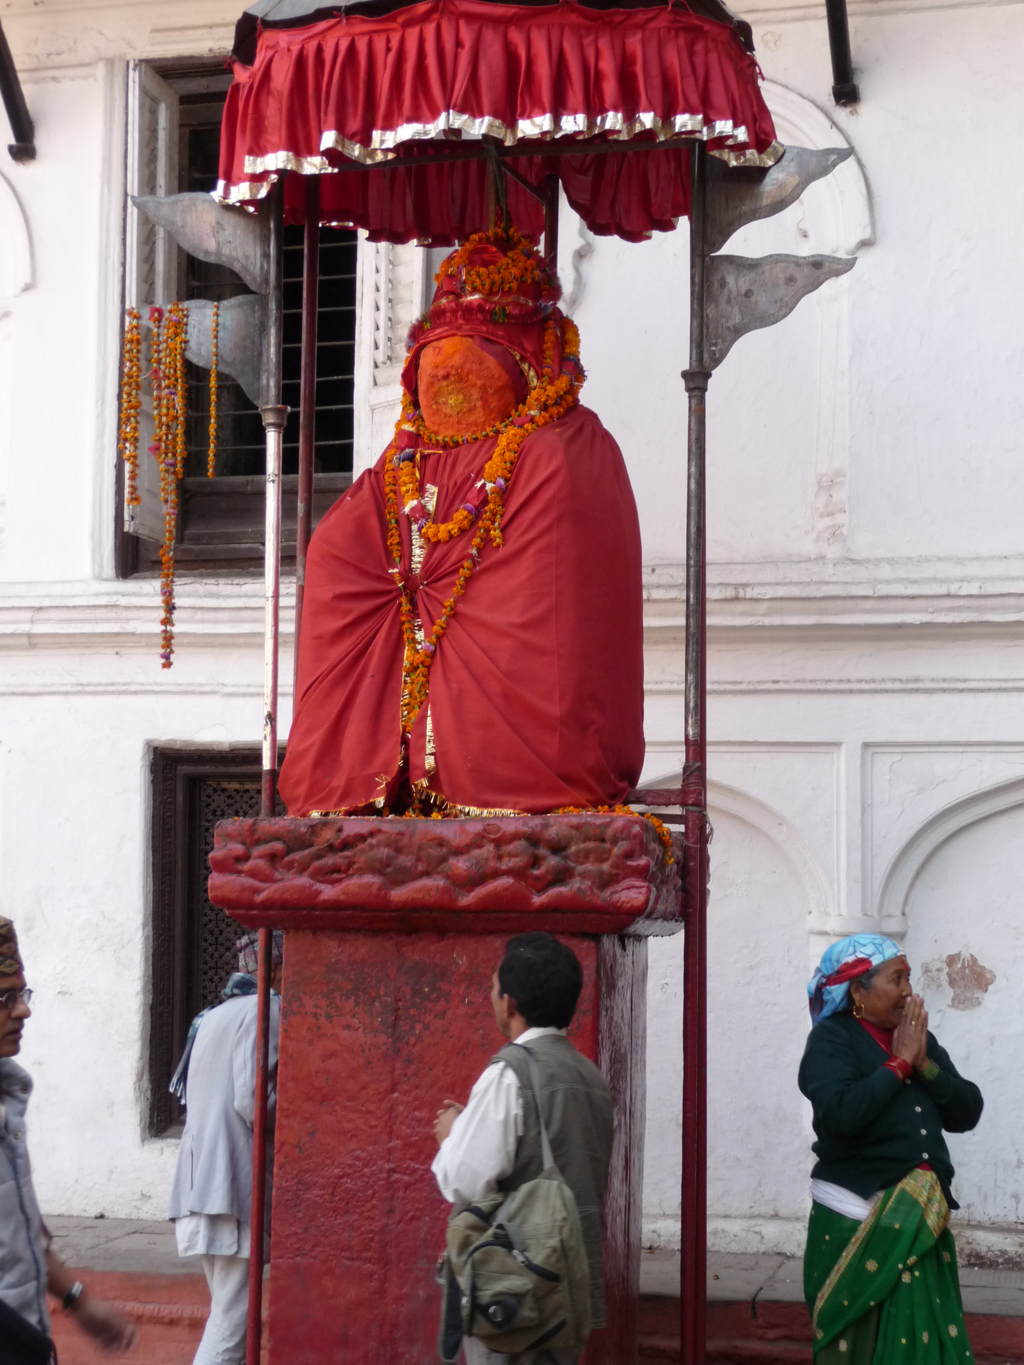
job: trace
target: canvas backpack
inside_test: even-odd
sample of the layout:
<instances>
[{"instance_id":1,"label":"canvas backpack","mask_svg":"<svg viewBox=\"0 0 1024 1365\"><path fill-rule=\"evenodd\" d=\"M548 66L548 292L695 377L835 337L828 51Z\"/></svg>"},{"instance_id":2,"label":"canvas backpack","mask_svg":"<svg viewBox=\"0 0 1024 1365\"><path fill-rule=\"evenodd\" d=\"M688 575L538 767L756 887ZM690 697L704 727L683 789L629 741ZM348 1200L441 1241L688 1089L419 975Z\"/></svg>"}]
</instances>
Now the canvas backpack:
<instances>
[{"instance_id":1,"label":"canvas backpack","mask_svg":"<svg viewBox=\"0 0 1024 1365\"><path fill-rule=\"evenodd\" d=\"M556 1167L541 1107L535 1060L523 1045L539 1117L543 1168L541 1174L511 1193L495 1195L453 1213L449 1221L440 1278L444 1288L440 1346L442 1361L454 1362L464 1337L473 1337L495 1353L510 1354L542 1347L554 1350L583 1346L590 1330L591 1316L588 1260L575 1197Z\"/></svg>"}]
</instances>

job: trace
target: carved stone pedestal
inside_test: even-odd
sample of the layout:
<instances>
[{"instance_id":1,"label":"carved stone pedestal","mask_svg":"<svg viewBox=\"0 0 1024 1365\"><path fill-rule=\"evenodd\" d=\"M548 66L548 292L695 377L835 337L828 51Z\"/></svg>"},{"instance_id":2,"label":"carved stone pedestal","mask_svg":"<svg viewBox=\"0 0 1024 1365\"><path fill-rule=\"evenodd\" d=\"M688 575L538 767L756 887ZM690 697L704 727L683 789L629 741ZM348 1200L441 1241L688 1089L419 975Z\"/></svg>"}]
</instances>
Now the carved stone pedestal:
<instances>
[{"instance_id":1,"label":"carved stone pedestal","mask_svg":"<svg viewBox=\"0 0 1024 1365\"><path fill-rule=\"evenodd\" d=\"M587 1346L586 1365L628 1365L636 1359L644 1114L646 935L676 932L681 926L680 876L650 822L623 816L548 816L469 820L242 820L221 823L211 859L210 898L247 927L278 926L286 931L278 1093L269 1312L270 1365L425 1365L436 1357L439 1296L433 1277L448 1210L428 1169L435 1153L432 1122L444 1098L465 1100L472 1083L503 1042L494 1025L489 1000L491 977L511 933L544 928L571 945L584 966L585 987L571 1035L576 1045L602 1067L616 1103L616 1132L607 1204L606 1271L609 1323Z\"/></svg>"}]
</instances>

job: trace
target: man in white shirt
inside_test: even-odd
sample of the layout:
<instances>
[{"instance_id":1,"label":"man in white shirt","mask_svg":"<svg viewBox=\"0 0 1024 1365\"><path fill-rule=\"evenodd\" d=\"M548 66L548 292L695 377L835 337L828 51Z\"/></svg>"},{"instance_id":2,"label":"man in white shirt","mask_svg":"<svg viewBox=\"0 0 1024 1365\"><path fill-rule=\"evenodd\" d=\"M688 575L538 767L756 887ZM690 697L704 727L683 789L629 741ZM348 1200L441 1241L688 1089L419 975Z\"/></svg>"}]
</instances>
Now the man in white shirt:
<instances>
[{"instance_id":1,"label":"man in white shirt","mask_svg":"<svg viewBox=\"0 0 1024 1365\"><path fill-rule=\"evenodd\" d=\"M577 1200L590 1270L593 1327L605 1325L602 1258L603 1208L613 1129L612 1106L606 1083L595 1066L579 1054L566 1037L582 989L583 971L573 951L547 933L535 932L513 936L492 979L491 1000L498 1028L509 1042L529 1049L539 1075L539 1097L556 1164ZM440 1148L431 1167L444 1197L455 1205L469 1205L498 1192L508 1193L542 1173L537 1104L532 1092L525 1095L515 1071L498 1055L474 1084L466 1107L446 1099L433 1128ZM462 1341L466 1365L576 1365L583 1348L564 1350L539 1349L508 1355L494 1352L470 1335Z\"/></svg>"},{"instance_id":2,"label":"man in white shirt","mask_svg":"<svg viewBox=\"0 0 1024 1365\"><path fill-rule=\"evenodd\" d=\"M238 940L239 971L230 977L222 1002L202 1013L193 1024L183 1058L170 1088L186 1103L187 1115L172 1188L170 1216L174 1221L179 1256L198 1256L211 1292L211 1310L193 1365L239 1365L244 1360L248 1295L257 1014L256 973L256 933ZM269 1045L268 1129L273 1130L284 936L277 930L272 937L271 1003ZM269 1222L273 1152L272 1136L268 1134L268 1177L266 1210Z\"/></svg>"}]
</instances>

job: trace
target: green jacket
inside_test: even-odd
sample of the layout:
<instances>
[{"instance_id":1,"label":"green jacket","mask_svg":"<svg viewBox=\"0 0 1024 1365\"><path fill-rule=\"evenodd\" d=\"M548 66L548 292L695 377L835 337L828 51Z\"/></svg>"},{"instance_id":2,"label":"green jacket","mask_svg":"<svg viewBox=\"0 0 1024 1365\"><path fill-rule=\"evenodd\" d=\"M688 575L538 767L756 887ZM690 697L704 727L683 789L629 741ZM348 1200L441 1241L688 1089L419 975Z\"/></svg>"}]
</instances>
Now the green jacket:
<instances>
[{"instance_id":1,"label":"green jacket","mask_svg":"<svg viewBox=\"0 0 1024 1365\"><path fill-rule=\"evenodd\" d=\"M906 1083L884 1065L889 1055L848 1012L828 1017L811 1030L799 1071L799 1088L813 1105L813 1124L817 1139L812 1148L818 1159L811 1176L845 1187L863 1198L899 1182L913 1169L924 1162L935 1170L951 1208L959 1207L949 1191L954 1172L942 1131L972 1131L981 1116L983 1102L979 1087L961 1077L943 1048L929 1031L926 1052L941 1070L932 1081L924 1081L917 1073Z\"/></svg>"},{"instance_id":2,"label":"green jacket","mask_svg":"<svg viewBox=\"0 0 1024 1365\"><path fill-rule=\"evenodd\" d=\"M604 1206L614 1127L613 1107L607 1083L596 1066L561 1035L551 1034L534 1038L526 1044L507 1044L493 1059L508 1064L519 1081L523 1110L523 1132L518 1142L513 1170L497 1186L505 1194L540 1176L543 1167L540 1122L525 1052L529 1052L537 1065L539 1091L551 1147L558 1170L576 1198L589 1264L593 1328L606 1326L603 1256Z\"/></svg>"}]
</instances>

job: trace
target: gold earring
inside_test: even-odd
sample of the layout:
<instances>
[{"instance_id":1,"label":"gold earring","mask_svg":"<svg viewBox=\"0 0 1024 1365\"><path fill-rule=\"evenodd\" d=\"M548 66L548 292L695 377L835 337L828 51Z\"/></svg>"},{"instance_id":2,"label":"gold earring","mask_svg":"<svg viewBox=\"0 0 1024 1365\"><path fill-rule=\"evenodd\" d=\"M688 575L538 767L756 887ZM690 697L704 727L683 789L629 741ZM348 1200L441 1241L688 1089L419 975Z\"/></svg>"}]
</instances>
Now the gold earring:
<instances>
[{"instance_id":1,"label":"gold earring","mask_svg":"<svg viewBox=\"0 0 1024 1365\"><path fill-rule=\"evenodd\" d=\"M856 1019L861 1019L863 1016L863 1005L855 1000L854 1001L851 1012Z\"/></svg>"}]
</instances>

